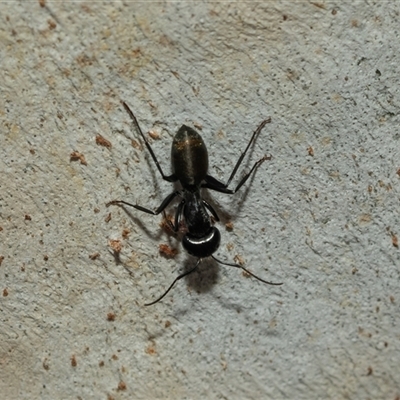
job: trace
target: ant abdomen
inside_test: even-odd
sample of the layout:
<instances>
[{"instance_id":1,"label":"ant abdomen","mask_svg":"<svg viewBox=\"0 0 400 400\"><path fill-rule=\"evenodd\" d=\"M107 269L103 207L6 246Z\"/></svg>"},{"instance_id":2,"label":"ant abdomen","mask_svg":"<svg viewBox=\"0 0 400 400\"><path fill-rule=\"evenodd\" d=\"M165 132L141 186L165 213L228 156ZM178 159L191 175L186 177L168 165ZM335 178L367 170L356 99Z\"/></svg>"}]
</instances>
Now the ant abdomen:
<instances>
[{"instance_id":1,"label":"ant abdomen","mask_svg":"<svg viewBox=\"0 0 400 400\"><path fill-rule=\"evenodd\" d=\"M219 248L221 237L220 233L218 229L214 227L210 227L209 233L200 237L197 237L192 234L188 233L185 234L182 239L182 244L185 250L191 255L199 258L203 258L208 257L215 253L218 248Z\"/></svg>"}]
</instances>

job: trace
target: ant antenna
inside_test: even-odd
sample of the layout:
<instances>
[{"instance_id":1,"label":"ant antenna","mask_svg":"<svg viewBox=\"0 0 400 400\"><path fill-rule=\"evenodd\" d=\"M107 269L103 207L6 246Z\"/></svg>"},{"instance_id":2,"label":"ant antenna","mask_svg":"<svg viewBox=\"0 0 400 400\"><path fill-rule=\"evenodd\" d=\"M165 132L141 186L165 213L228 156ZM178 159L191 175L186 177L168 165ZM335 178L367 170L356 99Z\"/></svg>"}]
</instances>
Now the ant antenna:
<instances>
[{"instance_id":1,"label":"ant antenna","mask_svg":"<svg viewBox=\"0 0 400 400\"><path fill-rule=\"evenodd\" d=\"M175 284L177 281L190 274L197 268L201 261L201 258L199 258L194 267L188 271L185 272L178 276L172 283L169 288L165 291L163 295L156 300L152 302L144 304L145 306L149 306L154 304L158 302L164 298L172 288Z\"/></svg>"},{"instance_id":2,"label":"ant antenna","mask_svg":"<svg viewBox=\"0 0 400 400\"><path fill-rule=\"evenodd\" d=\"M159 298L152 302L144 304L146 306L154 305L155 304L163 299L169 292L173 287L177 281L190 274L195 271L195 270L203 259L199 258L196 263L194 267L187 271L179 275L172 283L169 287ZM224 262L216 258L215 256L211 255L212 258L217 262L222 265L230 266L241 269L256 279L266 284L279 286L277 285L281 285L284 283L276 283L264 280L265 279L260 278L239 264Z\"/></svg>"},{"instance_id":3,"label":"ant antenna","mask_svg":"<svg viewBox=\"0 0 400 400\"><path fill-rule=\"evenodd\" d=\"M266 284L279 286L277 285L281 285L284 283L276 283L264 280L260 278L242 266L238 264L232 263L224 262L218 259L213 255L211 255L212 258L219 263L223 265L230 266L242 269L243 270L250 275L260 281Z\"/></svg>"}]
</instances>

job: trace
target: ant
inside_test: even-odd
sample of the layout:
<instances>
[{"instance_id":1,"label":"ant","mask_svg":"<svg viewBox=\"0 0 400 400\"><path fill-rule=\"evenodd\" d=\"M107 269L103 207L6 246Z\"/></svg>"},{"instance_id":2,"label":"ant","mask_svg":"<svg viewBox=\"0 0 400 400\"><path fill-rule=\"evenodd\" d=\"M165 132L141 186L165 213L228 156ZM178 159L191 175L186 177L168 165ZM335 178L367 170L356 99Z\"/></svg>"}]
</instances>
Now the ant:
<instances>
[{"instance_id":1,"label":"ant","mask_svg":"<svg viewBox=\"0 0 400 400\"><path fill-rule=\"evenodd\" d=\"M271 157L265 156L256 162L248 173L244 175L234 190L228 188L250 146L260 132L267 123L271 122L270 118L263 121L253 134L245 150L239 158L226 184L221 182L208 174L208 152L202 137L192 128L184 125L179 129L173 140L171 152L173 173L169 176L165 175L156 156L141 129L135 116L126 103L121 102L142 137L147 148L163 179L169 182L180 182L182 189L174 191L166 197L155 211L136 204L132 204L122 200L112 200L105 206L116 205L126 205L148 214L157 215L163 212L165 217L165 208L178 196L182 199L177 207L173 223L166 218L171 229L176 233L179 229L180 220L185 222L187 232L183 235L182 244L185 250L191 255L198 258L194 267L179 275L162 295L154 301L144 305L149 306L161 301L169 292L175 284L179 280L195 271L203 258L211 257L217 262L223 265L239 268L263 283L273 285L280 285L283 283L273 283L260 278L239 264L224 262L218 259L213 255L219 247L221 236L219 231L216 227L212 226L209 211L217 222L219 218L214 208L201 196L201 189L204 188L227 194L234 194L242 187L254 171L265 161Z\"/></svg>"}]
</instances>

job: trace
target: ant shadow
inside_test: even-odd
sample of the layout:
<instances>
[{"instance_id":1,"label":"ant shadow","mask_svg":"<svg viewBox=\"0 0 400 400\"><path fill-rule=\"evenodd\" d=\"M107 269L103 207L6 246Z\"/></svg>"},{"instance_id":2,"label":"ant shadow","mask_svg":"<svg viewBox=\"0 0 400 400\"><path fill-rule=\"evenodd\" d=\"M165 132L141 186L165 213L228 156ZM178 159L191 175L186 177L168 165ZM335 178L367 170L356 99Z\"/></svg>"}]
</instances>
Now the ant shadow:
<instances>
[{"instance_id":1,"label":"ant shadow","mask_svg":"<svg viewBox=\"0 0 400 400\"><path fill-rule=\"evenodd\" d=\"M184 280L188 288L193 290L199 293L206 293L210 291L214 285L216 285L218 281L220 269L216 261L210 258L204 258L193 272L186 276ZM193 268L193 264L198 261L194 257L190 257L184 261L184 267L183 271L188 271Z\"/></svg>"},{"instance_id":2,"label":"ant shadow","mask_svg":"<svg viewBox=\"0 0 400 400\"><path fill-rule=\"evenodd\" d=\"M140 231L145 233L146 235L147 236L153 240L159 240L166 232L167 234L167 229L161 229L163 228L158 229L156 233L148 229L147 224L140 217L135 215L125 206L121 205L122 206L119 206L128 216L140 230ZM154 218L159 217L162 215L160 214L159 215L151 216ZM171 233L170 237L176 237L178 236Z\"/></svg>"}]
</instances>

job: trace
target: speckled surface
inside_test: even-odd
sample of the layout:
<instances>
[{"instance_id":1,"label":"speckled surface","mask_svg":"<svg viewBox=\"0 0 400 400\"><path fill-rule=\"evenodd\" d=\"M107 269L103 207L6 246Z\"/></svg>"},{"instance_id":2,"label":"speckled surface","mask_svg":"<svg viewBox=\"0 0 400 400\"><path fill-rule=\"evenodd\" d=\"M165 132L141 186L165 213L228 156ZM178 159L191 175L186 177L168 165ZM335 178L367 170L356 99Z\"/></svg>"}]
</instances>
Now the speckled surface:
<instances>
[{"instance_id":1,"label":"speckled surface","mask_svg":"<svg viewBox=\"0 0 400 400\"><path fill-rule=\"evenodd\" d=\"M301 2L233 3L41 2L1 2L0 7L0 217L0 391L5 399L259 399L395 399L400 397L399 272L399 117L398 2ZM142 305L160 295L183 269L196 261L182 252L179 242L160 228L162 218L104 205L115 197L155 209L174 186L161 180L119 100L128 102L146 133L152 131L154 151L168 174L171 139L181 124L197 126L207 144L210 157L210 173L225 181L253 131L265 117L272 117L245 162L243 172L266 153L272 156L235 197L212 192L205 194L221 216L222 244L217 256L231 262L238 255L252 272L266 279L285 282L281 287L267 286L246 277L238 270L204 262L199 272L179 282L164 301L148 308ZM158 252L160 243L180 250L176 258L167 259ZM122 247L118 258L113 255L111 239ZM96 143L98 134L110 142L112 148Z\"/></svg>"}]
</instances>

